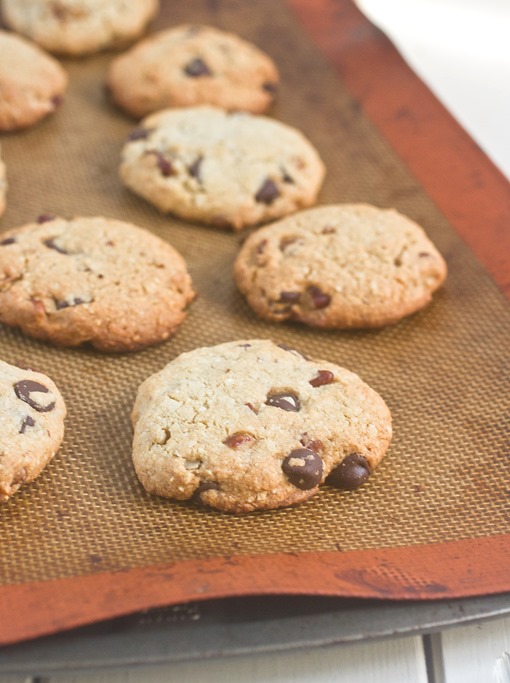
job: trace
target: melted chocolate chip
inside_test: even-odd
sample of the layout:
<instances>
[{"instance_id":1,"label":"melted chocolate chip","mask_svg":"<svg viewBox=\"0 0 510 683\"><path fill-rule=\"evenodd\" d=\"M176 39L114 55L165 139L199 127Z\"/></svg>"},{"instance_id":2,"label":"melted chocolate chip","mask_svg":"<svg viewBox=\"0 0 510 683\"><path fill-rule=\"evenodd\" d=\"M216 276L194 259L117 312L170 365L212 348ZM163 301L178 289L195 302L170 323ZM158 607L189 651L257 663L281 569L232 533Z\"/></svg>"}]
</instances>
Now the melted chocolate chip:
<instances>
[{"instance_id":1,"label":"melted chocolate chip","mask_svg":"<svg viewBox=\"0 0 510 683\"><path fill-rule=\"evenodd\" d=\"M31 397L31 393L49 393L48 388L38 382L31 380L23 380L14 384L14 390L17 397L39 412L50 412L55 406L55 400L47 405L42 405L38 403Z\"/></svg>"},{"instance_id":2,"label":"melted chocolate chip","mask_svg":"<svg viewBox=\"0 0 510 683\"><path fill-rule=\"evenodd\" d=\"M82 299L78 297L76 297L70 302L65 300L59 301L55 301L55 306L57 310L65 309L65 308L77 306L81 304L88 303Z\"/></svg>"},{"instance_id":3,"label":"melted chocolate chip","mask_svg":"<svg viewBox=\"0 0 510 683\"><path fill-rule=\"evenodd\" d=\"M284 460L282 464L282 470L287 476L291 484L302 490L308 490L314 488L321 482L323 473L323 463L321 458L314 451L309 448L300 448L292 451Z\"/></svg>"},{"instance_id":4,"label":"melted chocolate chip","mask_svg":"<svg viewBox=\"0 0 510 683\"><path fill-rule=\"evenodd\" d=\"M203 157L199 156L188 168L189 174L193 177L200 181L201 180L201 176L200 172L201 168L201 165L203 161Z\"/></svg>"},{"instance_id":5,"label":"melted chocolate chip","mask_svg":"<svg viewBox=\"0 0 510 683\"><path fill-rule=\"evenodd\" d=\"M55 242L54 239L50 238L51 239L48 239L43 242L45 246L56 251L61 254L68 255L69 253Z\"/></svg>"},{"instance_id":6,"label":"melted chocolate chip","mask_svg":"<svg viewBox=\"0 0 510 683\"><path fill-rule=\"evenodd\" d=\"M208 66L202 58L198 57L188 62L184 68L184 72L189 76L194 78L197 77L209 76L213 74L212 73Z\"/></svg>"},{"instance_id":7,"label":"melted chocolate chip","mask_svg":"<svg viewBox=\"0 0 510 683\"><path fill-rule=\"evenodd\" d=\"M278 89L278 84L274 82L271 82L267 81L262 84L262 89L274 96L276 93Z\"/></svg>"},{"instance_id":8,"label":"melted chocolate chip","mask_svg":"<svg viewBox=\"0 0 510 683\"><path fill-rule=\"evenodd\" d=\"M279 302L286 303L295 303L299 302L302 293L298 292L284 291L280 293Z\"/></svg>"},{"instance_id":9,"label":"melted chocolate chip","mask_svg":"<svg viewBox=\"0 0 510 683\"><path fill-rule=\"evenodd\" d=\"M40 224L54 220L55 220L56 216L51 214L42 214L37 217L37 223Z\"/></svg>"},{"instance_id":10,"label":"melted chocolate chip","mask_svg":"<svg viewBox=\"0 0 510 683\"><path fill-rule=\"evenodd\" d=\"M164 177L169 177L177 174L170 160L165 157L160 151L156 150L151 150L146 153L153 154L156 158L158 167Z\"/></svg>"},{"instance_id":11,"label":"melted chocolate chip","mask_svg":"<svg viewBox=\"0 0 510 683\"><path fill-rule=\"evenodd\" d=\"M266 405L279 408L286 411L294 412L298 412L301 408L300 400L296 394L288 391L282 392L273 392L267 395Z\"/></svg>"},{"instance_id":12,"label":"melted chocolate chip","mask_svg":"<svg viewBox=\"0 0 510 683\"><path fill-rule=\"evenodd\" d=\"M27 415L24 419L21 425L21 427L19 431L20 434L24 434L26 430L27 427L31 427L35 425L35 421L32 417Z\"/></svg>"},{"instance_id":13,"label":"melted chocolate chip","mask_svg":"<svg viewBox=\"0 0 510 683\"><path fill-rule=\"evenodd\" d=\"M0 242L0 246L6 246L12 244L16 242L16 240L14 237L10 237L5 239Z\"/></svg>"},{"instance_id":14,"label":"melted chocolate chip","mask_svg":"<svg viewBox=\"0 0 510 683\"><path fill-rule=\"evenodd\" d=\"M233 449L237 448L244 444L250 443L255 441L255 437L247 432L236 432L223 441L224 444Z\"/></svg>"},{"instance_id":15,"label":"melted chocolate chip","mask_svg":"<svg viewBox=\"0 0 510 683\"><path fill-rule=\"evenodd\" d=\"M345 458L339 466L332 470L327 479L327 483L338 488L345 490L355 490L364 484L370 478L370 468L368 462L365 457L356 453L352 453Z\"/></svg>"},{"instance_id":16,"label":"melted chocolate chip","mask_svg":"<svg viewBox=\"0 0 510 683\"><path fill-rule=\"evenodd\" d=\"M322 291L318 286L310 285L307 289L307 291L313 304L314 308L319 309L325 308L330 305L331 300L331 296Z\"/></svg>"},{"instance_id":17,"label":"melted chocolate chip","mask_svg":"<svg viewBox=\"0 0 510 683\"><path fill-rule=\"evenodd\" d=\"M151 134L152 130L140 127L133 130L127 138L126 141L129 142L143 139L147 139Z\"/></svg>"},{"instance_id":18,"label":"melted chocolate chip","mask_svg":"<svg viewBox=\"0 0 510 683\"><path fill-rule=\"evenodd\" d=\"M197 487L189 500L193 503L197 505L203 506L204 504L200 496L205 492L209 490L219 490L220 486L216 482L208 481L204 481Z\"/></svg>"},{"instance_id":19,"label":"melted chocolate chip","mask_svg":"<svg viewBox=\"0 0 510 683\"><path fill-rule=\"evenodd\" d=\"M304 447L310 449L316 453L320 453L324 450L324 445L322 441L318 440L310 439L307 433L305 433L300 440L300 442Z\"/></svg>"},{"instance_id":20,"label":"melted chocolate chip","mask_svg":"<svg viewBox=\"0 0 510 683\"><path fill-rule=\"evenodd\" d=\"M318 375L309 382L312 387L318 387L329 384L333 383L335 378L332 372L325 370L319 370Z\"/></svg>"},{"instance_id":21,"label":"melted chocolate chip","mask_svg":"<svg viewBox=\"0 0 510 683\"><path fill-rule=\"evenodd\" d=\"M257 192L255 196L255 200L259 203L263 203L267 205L271 205L280 195L280 192L275 182L268 177L263 183Z\"/></svg>"}]
</instances>

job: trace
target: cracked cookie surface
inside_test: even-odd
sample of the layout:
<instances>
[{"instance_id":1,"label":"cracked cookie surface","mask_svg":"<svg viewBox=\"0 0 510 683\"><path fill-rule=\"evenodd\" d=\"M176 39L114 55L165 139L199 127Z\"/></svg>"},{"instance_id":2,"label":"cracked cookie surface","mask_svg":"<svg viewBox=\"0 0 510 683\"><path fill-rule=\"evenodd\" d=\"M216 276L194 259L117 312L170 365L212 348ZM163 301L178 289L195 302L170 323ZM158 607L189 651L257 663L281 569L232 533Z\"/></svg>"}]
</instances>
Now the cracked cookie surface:
<instances>
[{"instance_id":1,"label":"cracked cookie surface","mask_svg":"<svg viewBox=\"0 0 510 683\"><path fill-rule=\"evenodd\" d=\"M130 42L139 36L158 10L158 0L2 0L2 12L5 23L18 32L30 38L50 52L75 56L92 53L107 48L118 47Z\"/></svg>"},{"instance_id":2,"label":"cracked cookie surface","mask_svg":"<svg viewBox=\"0 0 510 683\"><path fill-rule=\"evenodd\" d=\"M67 84L67 75L57 60L47 54L36 45L19 36L0 30L0 52L2 56L0 62L0 131L11 131L30 126L49 114L54 112L61 103Z\"/></svg>"},{"instance_id":3,"label":"cracked cookie surface","mask_svg":"<svg viewBox=\"0 0 510 683\"><path fill-rule=\"evenodd\" d=\"M75 346L88 341L101 351L130 351L163 341L173 334L185 317L186 306L192 301L194 294L184 260L174 248L146 230L124 222L100 217L77 217L70 220L41 215L38 222L3 233L0 237L0 322L19 328L29 335L61 345Z\"/></svg>"},{"instance_id":4,"label":"cracked cookie surface","mask_svg":"<svg viewBox=\"0 0 510 683\"><path fill-rule=\"evenodd\" d=\"M355 374L327 361L307 359L298 352L265 339L231 342L182 354L143 383L139 389L132 416L134 428L133 463L139 479L148 492L179 500L187 500L230 512L243 512L281 507L304 501L314 494L325 480L343 489L355 489L366 481L383 456L391 440L391 416L383 399Z\"/></svg>"},{"instance_id":5,"label":"cracked cookie surface","mask_svg":"<svg viewBox=\"0 0 510 683\"><path fill-rule=\"evenodd\" d=\"M164 212L171 212L186 219L207 223L223 228L240 229L245 226L277 218L314 203L324 176L324 166L315 149L299 131L275 120L245 113L227 113L219 109L205 106L163 111L146 118L131 135L123 149L120 175L126 185Z\"/></svg>"},{"instance_id":6,"label":"cracked cookie surface","mask_svg":"<svg viewBox=\"0 0 510 683\"><path fill-rule=\"evenodd\" d=\"M0 413L2 420L2 429L0 435L0 502L5 502L23 485L34 480L56 453L63 439L66 410L63 398L52 380L42 373L13 366L0 360Z\"/></svg>"},{"instance_id":7,"label":"cracked cookie surface","mask_svg":"<svg viewBox=\"0 0 510 683\"><path fill-rule=\"evenodd\" d=\"M263 228L250 235L241 248L235 263L234 274L235 281L251 307L260 317L277 322L292 320L319 327L332 328L377 327L393 323L427 305L436 289L443 283L447 271L445 261L421 228L411 220L395 211L361 204L324 206L305 211Z\"/></svg>"},{"instance_id":8,"label":"cracked cookie surface","mask_svg":"<svg viewBox=\"0 0 510 683\"><path fill-rule=\"evenodd\" d=\"M266 54L250 43L231 33L207 26L183 25L151 35L111 62L107 80L107 84L115 102L137 119L159 110L172 107L186 107L208 104L229 110L242 110L254 113L264 113L272 103L276 94L279 78L275 64Z\"/></svg>"}]
</instances>

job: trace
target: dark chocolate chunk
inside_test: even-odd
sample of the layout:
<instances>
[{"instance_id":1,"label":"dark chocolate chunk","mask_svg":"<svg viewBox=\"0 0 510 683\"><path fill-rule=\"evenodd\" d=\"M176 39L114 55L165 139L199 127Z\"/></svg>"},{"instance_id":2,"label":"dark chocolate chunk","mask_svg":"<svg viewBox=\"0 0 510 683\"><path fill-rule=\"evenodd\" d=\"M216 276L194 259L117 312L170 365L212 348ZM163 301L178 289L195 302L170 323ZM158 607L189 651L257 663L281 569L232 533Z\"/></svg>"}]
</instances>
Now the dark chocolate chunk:
<instances>
[{"instance_id":1,"label":"dark chocolate chunk","mask_svg":"<svg viewBox=\"0 0 510 683\"><path fill-rule=\"evenodd\" d=\"M16 242L16 239L13 237L8 237L10 238L6 238L0 242L0 246L6 246L12 244Z\"/></svg>"},{"instance_id":2,"label":"dark chocolate chunk","mask_svg":"<svg viewBox=\"0 0 510 683\"><path fill-rule=\"evenodd\" d=\"M318 375L309 382L313 387L319 387L325 385L330 384L334 382L334 376L332 372L325 370L319 370Z\"/></svg>"},{"instance_id":3,"label":"dark chocolate chunk","mask_svg":"<svg viewBox=\"0 0 510 683\"><path fill-rule=\"evenodd\" d=\"M127 138L126 141L129 142L148 138L152 132L152 130L140 127L133 130Z\"/></svg>"},{"instance_id":4,"label":"dark chocolate chunk","mask_svg":"<svg viewBox=\"0 0 510 683\"><path fill-rule=\"evenodd\" d=\"M282 464L282 470L287 476L291 484L302 490L309 490L321 483L323 472L323 463L321 458L314 451L309 448L300 448L292 451L284 460Z\"/></svg>"},{"instance_id":5,"label":"dark chocolate chunk","mask_svg":"<svg viewBox=\"0 0 510 683\"><path fill-rule=\"evenodd\" d=\"M81 304L88 303L82 299L78 297L76 297L71 301L73 302L69 302L65 300L59 301L55 301L55 306L57 310L65 309L65 308L77 306Z\"/></svg>"},{"instance_id":6,"label":"dark chocolate chunk","mask_svg":"<svg viewBox=\"0 0 510 683\"><path fill-rule=\"evenodd\" d=\"M31 380L23 380L14 384L14 390L17 397L39 412L50 412L55 406L55 400L45 406L38 403L31 397L31 393L49 393L48 388L38 382Z\"/></svg>"},{"instance_id":7,"label":"dark chocolate chunk","mask_svg":"<svg viewBox=\"0 0 510 683\"><path fill-rule=\"evenodd\" d=\"M275 182L268 177L263 183L257 192L255 196L255 200L260 203L263 203L267 205L270 205L280 196L280 192Z\"/></svg>"},{"instance_id":8,"label":"dark chocolate chunk","mask_svg":"<svg viewBox=\"0 0 510 683\"><path fill-rule=\"evenodd\" d=\"M32 417L27 415L24 419L21 425L21 427L19 431L20 434L24 434L26 430L27 427L31 427L35 425L35 421Z\"/></svg>"},{"instance_id":9,"label":"dark chocolate chunk","mask_svg":"<svg viewBox=\"0 0 510 683\"><path fill-rule=\"evenodd\" d=\"M223 441L224 444L233 449L235 449L242 445L255 441L255 437L247 432L236 432Z\"/></svg>"},{"instance_id":10,"label":"dark chocolate chunk","mask_svg":"<svg viewBox=\"0 0 510 683\"><path fill-rule=\"evenodd\" d=\"M280 297L279 301L283 303L295 303L299 302L302 293L298 292L284 291L280 293Z\"/></svg>"},{"instance_id":11,"label":"dark chocolate chunk","mask_svg":"<svg viewBox=\"0 0 510 683\"><path fill-rule=\"evenodd\" d=\"M326 308L330 304L331 300L331 296L322 291L318 286L311 285L306 289L309 295L314 307L317 309L321 309Z\"/></svg>"},{"instance_id":12,"label":"dark chocolate chunk","mask_svg":"<svg viewBox=\"0 0 510 683\"><path fill-rule=\"evenodd\" d=\"M267 81L262 84L262 89L274 96L276 93L278 89L278 84L274 82L271 82Z\"/></svg>"},{"instance_id":13,"label":"dark chocolate chunk","mask_svg":"<svg viewBox=\"0 0 510 683\"><path fill-rule=\"evenodd\" d=\"M150 150L146 153L152 154L156 157L158 166L163 176L169 177L177 174L170 160L165 157L160 151L156 150Z\"/></svg>"},{"instance_id":14,"label":"dark chocolate chunk","mask_svg":"<svg viewBox=\"0 0 510 683\"><path fill-rule=\"evenodd\" d=\"M200 171L201 165L203 161L203 157L199 156L188 168L189 174L193 177L200 181L201 179Z\"/></svg>"},{"instance_id":15,"label":"dark chocolate chunk","mask_svg":"<svg viewBox=\"0 0 510 683\"><path fill-rule=\"evenodd\" d=\"M205 492L209 490L219 490L220 488L219 484L215 482L209 481L204 481L196 488L193 494L189 501L197 505L205 505L200 496Z\"/></svg>"},{"instance_id":16,"label":"dark chocolate chunk","mask_svg":"<svg viewBox=\"0 0 510 683\"><path fill-rule=\"evenodd\" d=\"M370 478L370 468L368 462L365 457L356 453L352 453L345 458L339 466L332 470L327 479L327 483L338 488L346 490L355 490L364 484Z\"/></svg>"},{"instance_id":17,"label":"dark chocolate chunk","mask_svg":"<svg viewBox=\"0 0 510 683\"><path fill-rule=\"evenodd\" d=\"M186 64L183 70L188 76L193 77L200 77L213 75L208 66L202 58L196 57Z\"/></svg>"},{"instance_id":18,"label":"dark chocolate chunk","mask_svg":"<svg viewBox=\"0 0 510 683\"><path fill-rule=\"evenodd\" d=\"M57 244L54 240L55 239L49 238L51 239L48 239L43 242L45 246L56 251L61 254L68 255L69 252L68 252Z\"/></svg>"},{"instance_id":19,"label":"dark chocolate chunk","mask_svg":"<svg viewBox=\"0 0 510 683\"><path fill-rule=\"evenodd\" d=\"M295 393L288 391L281 392L272 392L267 396L266 405L279 408L286 411L297 412L301 409L301 406L299 398Z\"/></svg>"},{"instance_id":20,"label":"dark chocolate chunk","mask_svg":"<svg viewBox=\"0 0 510 683\"><path fill-rule=\"evenodd\" d=\"M37 217L37 223L41 224L47 222L54 220L56 216L52 214L42 214Z\"/></svg>"}]
</instances>

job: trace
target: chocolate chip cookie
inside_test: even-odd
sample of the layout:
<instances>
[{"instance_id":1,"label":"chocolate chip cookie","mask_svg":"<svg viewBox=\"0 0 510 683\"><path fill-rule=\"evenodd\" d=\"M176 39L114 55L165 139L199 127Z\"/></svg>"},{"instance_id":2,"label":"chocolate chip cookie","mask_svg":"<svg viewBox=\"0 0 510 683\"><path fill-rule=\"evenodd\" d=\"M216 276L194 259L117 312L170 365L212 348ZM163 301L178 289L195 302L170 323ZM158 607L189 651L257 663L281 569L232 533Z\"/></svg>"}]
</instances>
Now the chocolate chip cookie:
<instances>
[{"instance_id":1,"label":"chocolate chip cookie","mask_svg":"<svg viewBox=\"0 0 510 683\"><path fill-rule=\"evenodd\" d=\"M361 204L324 206L302 212L256 231L244 243L237 257L234 270L235 281L251 307L260 317L277 322L291 320L326 328L349 328L378 327L393 323L427 305L433 293L445 280L447 270L445 261L420 227L408 218L393 210L385 210Z\"/></svg>"},{"instance_id":2,"label":"chocolate chip cookie","mask_svg":"<svg viewBox=\"0 0 510 683\"><path fill-rule=\"evenodd\" d=\"M43 47L51 52L75 56L92 53L107 48L118 47L130 42L139 36L156 13L158 8L158 0L2 0L2 12L5 23L18 32L27 36Z\"/></svg>"},{"instance_id":3,"label":"chocolate chip cookie","mask_svg":"<svg viewBox=\"0 0 510 683\"><path fill-rule=\"evenodd\" d=\"M88 342L101 351L131 351L163 341L172 335L185 317L185 310L194 295L184 259L171 246L146 230L127 223L102 217L65 219L42 215L37 222L2 234L0 238L0 321L8 325L19 327L27 334L59 345L74 346Z\"/></svg>"},{"instance_id":4,"label":"chocolate chip cookie","mask_svg":"<svg viewBox=\"0 0 510 683\"><path fill-rule=\"evenodd\" d=\"M244 226L277 218L314 203L324 177L324 166L317 152L306 138L297 130L275 120L245 113L227 113L219 109L207 106L163 111L147 117L132 134L123 149L120 175L125 184L164 212L172 212L184 218L236 230Z\"/></svg>"},{"instance_id":5,"label":"chocolate chip cookie","mask_svg":"<svg viewBox=\"0 0 510 683\"><path fill-rule=\"evenodd\" d=\"M231 342L182 354L140 386L132 416L134 428L133 461L137 475L148 492L178 500L185 500L235 513L280 507L302 502L317 492L319 485L325 481L342 489L352 490L364 484L387 450L391 439L391 415L382 398L353 373L327 361L308 359L295 350L263 339Z\"/></svg>"},{"instance_id":6,"label":"chocolate chip cookie","mask_svg":"<svg viewBox=\"0 0 510 683\"><path fill-rule=\"evenodd\" d=\"M131 115L138 118L159 110L171 107L183 107L208 104L229 110L241 110L262 114L273 102L278 86L279 76L274 62L258 48L235 35L207 26L184 25L154 34L139 43L129 51L113 60L108 73L107 84L115 102Z\"/></svg>"},{"instance_id":7,"label":"chocolate chip cookie","mask_svg":"<svg viewBox=\"0 0 510 683\"><path fill-rule=\"evenodd\" d=\"M45 375L35 371L22 369L0 361L0 412L2 423L2 429L0 433L0 502L5 502L24 484L34 480L56 453L63 439L66 410L62 397L52 380Z\"/></svg>"},{"instance_id":8,"label":"chocolate chip cookie","mask_svg":"<svg viewBox=\"0 0 510 683\"><path fill-rule=\"evenodd\" d=\"M7 189L6 168L4 163L0 155L0 216L4 213L6 206L6 193ZM0 152L1 154L1 147Z\"/></svg>"},{"instance_id":9,"label":"chocolate chip cookie","mask_svg":"<svg viewBox=\"0 0 510 683\"><path fill-rule=\"evenodd\" d=\"M30 126L49 114L54 112L61 103L67 84L67 76L58 62L34 44L19 36L0 30L0 131L10 131Z\"/></svg>"}]
</instances>

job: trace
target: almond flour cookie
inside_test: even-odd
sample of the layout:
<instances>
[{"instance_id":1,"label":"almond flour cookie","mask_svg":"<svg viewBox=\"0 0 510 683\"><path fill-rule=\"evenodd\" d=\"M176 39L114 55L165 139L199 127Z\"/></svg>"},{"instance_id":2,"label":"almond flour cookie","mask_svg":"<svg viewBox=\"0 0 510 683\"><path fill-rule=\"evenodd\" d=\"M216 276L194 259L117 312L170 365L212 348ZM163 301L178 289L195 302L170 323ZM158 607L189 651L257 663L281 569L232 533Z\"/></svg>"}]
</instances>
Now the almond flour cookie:
<instances>
[{"instance_id":1,"label":"almond flour cookie","mask_svg":"<svg viewBox=\"0 0 510 683\"><path fill-rule=\"evenodd\" d=\"M24 484L34 480L56 453L63 439L66 410L62 397L54 383L45 375L35 371L21 369L0 361L0 412L2 423L0 435L0 502L5 502Z\"/></svg>"},{"instance_id":2,"label":"almond flour cookie","mask_svg":"<svg viewBox=\"0 0 510 683\"><path fill-rule=\"evenodd\" d=\"M444 260L418 224L393 210L384 210L361 204L324 206L300 213L256 231L243 244L235 263L234 277L239 288L255 312L263 318L277 322L293 320L313 326L329 328L377 327L393 323L422 308L430 302L432 294L445 280L447 269Z\"/></svg>"},{"instance_id":3,"label":"almond flour cookie","mask_svg":"<svg viewBox=\"0 0 510 683\"><path fill-rule=\"evenodd\" d=\"M107 48L122 46L138 37L158 10L158 0L2 0L2 12L5 23L18 32L27 36L51 52L75 56L91 53Z\"/></svg>"},{"instance_id":4,"label":"almond flour cookie","mask_svg":"<svg viewBox=\"0 0 510 683\"><path fill-rule=\"evenodd\" d=\"M187 219L233 229L277 218L314 203L324 176L324 166L316 151L304 136L295 129L269 118L242 113L228 113L212 107L197 107L188 109L164 110L143 120L140 127L133 132L123 149L120 175L125 184L164 212L170 212Z\"/></svg>"},{"instance_id":5,"label":"almond flour cookie","mask_svg":"<svg viewBox=\"0 0 510 683\"><path fill-rule=\"evenodd\" d=\"M387 450L391 439L391 416L382 398L353 373L326 361L307 359L296 351L263 339L232 342L183 354L146 380L139 389L132 416L134 428L133 459L135 470L145 489L153 494L210 506L228 512L242 512L280 507L302 502L317 492L319 485L325 481L344 489L355 489L366 481Z\"/></svg>"},{"instance_id":6,"label":"almond flour cookie","mask_svg":"<svg viewBox=\"0 0 510 683\"><path fill-rule=\"evenodd\" d=\"M0 30L0 131L11 131L29 126L51 113L61 104L67 84L67 76L58 62L35 45L16 35Z\"/></svg>"},{"instance_id":7,"label":"almond flour cookie","mask_svg":"<svg viewBox=\"0 0 510 683\"><path fill-rule=\"evenodd\" d=\"M6 206L6 194L7 188L6 171L6 167L0 156L0 217L4 213ZM0 150L1 153L1 147Z\"/></svg>"},{"instance_id":8,"label":"almond flour cookie","mask_svg":"<svg viewBox=\"0 0 510 683\"><path fill-rule=\"evenodd\" d=\"M139 118L152 112L171 107L183 107L208 104L229 110L243 110L255 113L262 113L271 105L276 94L279 78L275 64L265 53L236 35L205 26L184 25L154 34L139 43L129 51L113 60L108 75L107 84L115 102L134 117Z\"/></svg>"},{"instance_id":9,"label":"almond flour cookie","mask_svg":"<svg viewBox=\"0 0 510 683\"><path fill-rule=\"evenodd\" d=\"M101 351L131 351L163 341L172 335L185 317L185 310L194 295L184 259L171 246L147 231L130 224L101 217L64 219L41 216L38 222L2 234L0 241L0 322L18 327L31 336L65 346L74 346L88 342Z\"/></svg>"}]
</instances>

